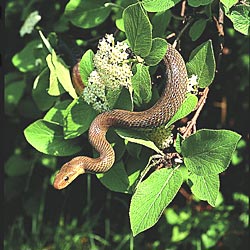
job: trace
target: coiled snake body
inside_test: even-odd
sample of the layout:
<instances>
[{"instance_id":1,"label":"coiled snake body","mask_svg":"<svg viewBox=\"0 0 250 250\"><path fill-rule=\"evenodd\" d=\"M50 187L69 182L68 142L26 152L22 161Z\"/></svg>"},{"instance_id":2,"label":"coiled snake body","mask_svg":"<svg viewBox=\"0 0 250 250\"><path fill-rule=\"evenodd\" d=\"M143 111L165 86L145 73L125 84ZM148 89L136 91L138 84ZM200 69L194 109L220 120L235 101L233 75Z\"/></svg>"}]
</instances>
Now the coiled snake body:
<instances>
[{"instance_id":1,"label":"coiled snake body","mask_svg":"<svg viewBox=\"0 0 250 250\"><path fill-rule=\"evenodd\" d=\"M102 113L97 116L92 123L89 130L89 140L92 145L100 154L98 158L92 158L84 156L79 156L64 164L61 169L57 174L54 181L54 187L57 189L62 189L72 182L78 175L88 172L106 172L111 168L115 160L115 154L113 148L106 139L106 133L110 126L134 128L152 128L157 127L168 122L176 112L184 100L187 88L187 80L188 80L186 68L183 59L177 50L175 50L169 43L168 45L167 51L163 61L166 67L167 82L161 97L150 109L139 112L134 112L123 110L113 110Z\"/></svg>"}]
</instances>

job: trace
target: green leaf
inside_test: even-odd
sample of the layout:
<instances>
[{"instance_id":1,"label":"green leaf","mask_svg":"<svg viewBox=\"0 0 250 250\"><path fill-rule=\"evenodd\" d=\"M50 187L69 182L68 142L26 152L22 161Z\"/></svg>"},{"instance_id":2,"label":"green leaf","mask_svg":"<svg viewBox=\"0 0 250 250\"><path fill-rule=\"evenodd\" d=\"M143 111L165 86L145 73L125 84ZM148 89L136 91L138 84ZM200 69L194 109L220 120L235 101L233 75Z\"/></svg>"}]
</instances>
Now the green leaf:
<instances>
[{"instance_id":1,"label":"green leaf","mask_svg":"<svg viewBox=\"0 0 250 250\"><path fill-rule=\"evenodd\" d=\"M31 96L25 95L23 95L25 96L21 99L19 104L18 105L18 112L19 116L26 117L24 118L29 118L29 120L32 120L40 118L42 114L43 113L39 111L32 99Z\"/></svg>"},{"instance_id":2,"label":"green leaf","mask_svg":"<svg viewBox=\"0 0 250 250\"><path fill-rule=\"evenodd\" d=\"M48 94L47 92L49 80L49 71L47 67L35 78L33 85L32 94L32 96L34 101L39 109L43 111L47 110L55 103L56 99L56 98Z\"/></svg>"},{"instance_id":3,"label":"green leaf","mask_svg":"<svg viewBox=\"0 0 250 250\"><path fill-rule=\"evenodd\" d=\"M65 125L64 124L64 118L66 114L66 110L70 103L70 100L65 100L61 102L55 104L55 106L50 109L46 114L43 119L44 120L46 121L55 123L61 126Z\"/></svg>"},{"instance_id":4,"label":"green leaf","mask_svg":"<svg viewBox=\"0 0 250 250\"><path fill-rule=\"evenodd\" d=\"M180 133L177 133L176 139L175 142L175 148L176 150L180 155L181 151L181 144L183 141L184 140Z\"/></svg>"},{"instance_id":5,"label":"green leaf","mask_svg":"<svg viewBox=\"0 0 250 250\"><path fill-rule=\"evenodd\" d=\"M13 56L12 61L13 65L17 68L22 72L27 72L36 70L38 68L37 63L38 65L38 60L34 53L35 50L42 50L43 48L43 46L40 40L34 40L30 42L21 50L21 51Z\"/></svg>"},{"instance_id":6,"label":"green leaf","mask_svg":"<svg viewBox=\"0 0 250 250\"><path fill-rule=\"evenodd\" d=\"M62 127L54 123L49 122L42 120L37 120L26 128L24 131L25 138L32 146L40 152L51 155L58 156L66 156L74 154L80 151L82 149L79 145L78 140L65 140Z\"/></svg>"},{"instance_id":7,"label":"green leaf","mask_svg":"<svg viewBox=\"0 0 250 250\"><path fill-rule=\"evenodd\" d=\"M52 70L56 71L55 72L56 77L63 87L69 94L72 98L77 98L77 95L72 83L69 69L65 64L62 59L57 56L54 50L52 50L51 59L51 63L53 64L53 70L50 66L50 70Z\"/></svg>"},{"instance_id":8,"label":"green leaf","mask_svg":"<svg viewBox=\"0 0 250 250\"><path fill-rule=\"evenodd\" d=\"M161 150L151 141L146 137L142 131L137 131L129 129L116 129L117 134L122 138L130 142L136 143L142 145L151 149L158 153L161 153Z\"/></svg>"},{"instance_id":9,"label":"green leaf","mask_svg":"<svg viewBox=\"0 0 250 250\"><path fill-rule=\"evenodd\" d=\"M181 147L181 151L183 155L185 164L188 169L193 173L197 175L204 176L214 174L218 174L226 170L230 162L233 153L241 136L233 131L225 130L216 130L202 129L193 134L183 141Z\"/></svg>"},{"instance_id":10,"label":"green leaf","mask_svg":"<svg viewBox=\"0 0 250 250\"><path fill-rule=\"evenodd\" d=\"M138 178L140 175L141 171L143 171L149 163L149 159L152 154L151 150L146 148L143 148L145 149L141 151L140 156L139 158L135 158L130 156L129 155L126 159L125 165L126 163L126 168L128 176L130 188L130 192L134 192L134 188L137 183ZM133 143L129 143L131 144L142 147L141 145Z\"/></svg>"},{"instance_id":11,"label":"green leaf","mask_svg":"<svg viewBox=\"0 0 250 250\"><path fill-rule=\"evenodd\" d=\"M82 80L85 86L89 85L88 84L88 78L90 74L94 69L94 64L93 62L94 52L90 49L86 51L82 57L80 62L79 65L79 72Z\"/></svg>"},{"instance_id":12,"label":"green leaf","mask_svg":"<svg viewBox=\"0 0 250 250\"><path fill-rule=\"evenodd\" d=\"M156 65L162 60L166 53L167 49L167 44L166 40L165 40L161 38L154 38L152 41L152 45L151 50L148 56L145 57L145 62L147 65L152 66Z\"/></svg>"},{"instance_id":13,"label":"green leaf","mask_svg":"<svg viewBox=\"0 0 250 250\"><path fill-rule=\"evenodd\" d=\"M148 67L140 63L136 64L136 72L132 77L131 82L132 80L132 86L134 93L133 99L136 104L136 105L141 106L142 104L147 103L149 102L152 96L152 91L151 80Z\"/></svg>"},{"instance_id":14,"label":"green leaf","mask_svg":"<svg viewBox=\"0 0 250 250\"><path fill-rule=\"evenodd\" d=\"M109 15L111 10L111 8L109 7L105 7L104 4L108 1L102 0L87 0L83 1L79 0L70 0L66 6L64 14L75 26L86 29L95 27L99 25L105 21Z\"/></svg>"},{"instance_id":15,"label":"green leaf","mask_svg":"<svg viewBox=\"0 0 250 250\"><path fill-rule=\"evenodd\" d=\"M130 155L138 159L141 158L139 157L142 150L142 145L125 141L126 147L126 149Z\"/></svg>"},{"instance_id":16,"label":"green leaf","mask_svg":"<svg viewBox=\"0 0 250 250\"><path fill-rule=\"evenodd\" d=\"M213 0L188 0L188 4L193 7L199 7L197 6L207 5L213 2Z\"/></svg>"},{"instance_id":17,"label":"green leaf","mask_svg":"<svg viewBox=\"0 0 250 250\"><path fill-rule=\"evenodd\" d=\"M4 166L5 173L9 176L18 176L26 174L30 170L32 162L26 160L20 155L12 155L6 162Z\"/></svg>"},{"instance_id":18,"label":"green leaf","mask_svg":"<svg viewBox=\"0 0 250 250\"><path fill-rule=\"evenodd\" d=\"M198 102L198 97L193 94L188 93L186 98L180 107L175 114L169 121L166 126L167 127L171 126L174 123L178 120L179 120L185 117L192 112L195 108Z\"/></svg>"},{"instance_id":19,"label":"green leaf","mask_svg":"<svg viewBox=\"0 0 250 250\"><path fill-rule=\"evenodd\" d=\"M38 32L45 46L49 52L50 53L52 53L53 48L52 47L48 38L44 36L44 35L40 29ZM55 36L53 35L55 39L56 35ZM52 34L54 34L53 32ZM55 40L54 38L53 40Z\"/></svg>"},{"instance_id":20,"label":"green leaf","mask_svg":"<svg viewBox=\"0 0 250 250\"><path fill-rule=\"evenodd\" d=\"M124 27L127 38L130 45L130 46L135 54L142 57L146 57L150 52L152 45L152 26L149 20L140 3L136 3L129 6L125 9L123 13Z\"/></svg>"},{"instance_id":21,"label":"green leaf","mask_svg":"<svg viewBox=\"0 0 250 250\"><path fill-rule=\"evenodd\" d=\"M245 35L249 35L250 33L250 6L245 5L241 4L243 5L237 5L232 7L229 12L226 13L226 16L232 21L234 29L241 33Z\"/></svg>"},{"instance_id":22,"label":"green leaf","mask_svg":"<svg viewBox=\"0 0 250 250\"><path fill-rule=\"evenodd\" d=\"M163 11L165 12L161 12L155 13L155 14L152 19L153 31L153 37L160 37L164 38L165 36L165 32L170 22L171 18L171 12L169 11Z\"/></svg>"},{"instance_id":23,"label":"green leaf","mask_svg":"<svg viewBox=\"0 0 250 250\"><path fill-rule=\"evenodd\" d=\"M195 22L194 22L189 31L189 36L191 37L192 41L196 41L202 34L206 27L207 22L208 21L204 19L200 19Z\"/></svg>"},{"instance_id":24,"label":"green leaf","mask_svg":"<svg viewBox=\"0 0 250 250\"><path fill-rule=\"evenodd\" d=\"M31 34L34 29L35 25L41 20L41 16L40 16L38 11L34 11L29 14L29 15L26 19L19 32L21 37L22 37L26 34Z\"/></svg>"},{"instance_id":25,"label":"green leaf","mask_svg":"<svg viewBox=\"0 0 250 250\"><path fill-rule=\"evenodd\" d=\"M46 58L46 60L49 70L50 68L49 85L48 94L52 96L58 96L65 92L61 84L60 85L57 77L56 70L52 62L52 58L51 54L48 54Z\"/></svg>"},{"instance_id":26,"label":"green leaf","mask_svg":"<svg viewBox=\"0 0 250 250\"><path fill-rule=\"evenodd\" d=\"M123 19L121 18L117 19L116 19L115 23L117 28L122 31L125 32L124 23Z\"/></svg>"},{"instance_id":27,"label":"green leaf","mask_svg":"<svg viewBox=\"0 0 250 250\"><path fill-rule=\"evenodd\" d=\"M180 171L175 169L160 169L160 170L153 172L145 181L141 182L133 196L131 201L129 214L132 232L134 236L147 229L153 226L159 219L164 210L174 198L180 188L182 184L182 177Z\"/></svg>"},{"instance_id":28,"label":"green leaf","mask_svg":"<svg viewBox=\"0 0 250 250\"><path fill-rule=\"evenodd\" d=\"M126 193L128 193L129 185L128 177L126 172L125 169L124 165L122 161L118 161L120 162L115 163L110 170L106 173L97 174L98 179L100 180L103 185L112 191Z\"/></svg>"},{"instance_id":29,"label":"green leaf","mask_svg":"<svg viewBox=\"0 0 250 250\"><path fill-rule=\"evenodd\" d=\"M82 134L89 129L91 123L97 115L97 112L88 104L81 98L72 101L72 103L67 107L66 112L64 119L64 129L65 139L68 139L76 137Z\"/></svg>"},{"instance_id":30,"label":"green leaf","mask_svg":"<svg viewBox=\"0 0 250 250\"><path fill-rule=\"evenodd\" d=\"M238 0L221 0L220 2L228 9L229 9L234 5L238 3Z\"/></svg>"},{"instance_id":31,"label":"green leaf","mask_svg":"<svg viewBox=\"0 0 250 250\"><path fill-rule=\"evenodd\" d=\"M114 108L114 106L118 100L122 89L121 87L114 88L110 87L106 87L106 97L108 104L109 108L112 109Z\"/></svg>"},{"instance_id":32,"label":"green leaf","mask_svg":"<svg viewBox=\"0 0 250 250\"><path fill-rule=\"evenodd\" d=\"M173 226L172 233L171 242L178 242L182 241L190 235L191 227L192 229L192 224L190 223L186 224L185 222L185 225L184 229L183 226L175 225Z\"/></svg>"},{"instance_id":33,"label":"green leaf","mask_svg":"<svg viewBox=\"0 0 250 250\"><path fill-rule=\"evenodd\" d=\"M145 9L149 12L159 12L164 11L171 8L177 4L177 3L181 1L182 0L142 0L142 3Z\"/></svg>"},{"instance_id":34,"label":"green leaf","mask_svg":"<svg viewBox=\"0 0 250 250\"><path fill-rule=\"evenodd\" d=\"M115 109L119 109L132 111L133 107L133 102L132 104L131 96L128 89L124 88L123 87L118 98L114 106Z\"/></svg>"},{"instance_id":35,"label":"green leaf","mask_svg":"<svg viewBox=\"0 0 250 250\"><path fill-rule=\"evenodd\" d=\"M125 149L126 151L125 144L125 143L123 139L119 136L118 135L113 129L109 129L108 133L107 133L106 137L109 143L112 145L115 152L115 159L117 163L124 155Z\"/></svg>"},{"instance_id":36,"label":"green leaf","mask_svg":"<svg viewBox=\"0 0 250 250\"><path fill-rule=\"evenodd\" d=\"M210 85L212 82L214 78L215 74L215 61L213 49L211 40L208 40L208 41L202 44L192 51L191 56L190 54L189 62L186 64L189 75L189 76L193 75L197 75L198 77L198 83L199 87L204 88Z\"/></svg>"},{"instance_id":37,"label":"green leaf","mask_svg":"<svg viewBox=\"0 0 250 250\"><path fill-rule=\"evenodd\" d=\"M17 81L14 81L6 86L5 88L4 95L5 112L9 114L11 114L17 106L19 103L24 93L24 91L26 87L25 81L21 80Z\"/></svg>"},{"instance_id":38,"label":"green leaf","mask_svg":"<svg viewBox=\"0 0 250 250\"><path fill-rule=\"evenodd\" d=\"M207 201L211 206L215 207L216 203L216 200L219 193L220 182L218 174L212 175L200 176L193 173L191 173L189 177L192 183L191 189L192 193L196 196L201 200Z\"/></svg>"}]
</instances>

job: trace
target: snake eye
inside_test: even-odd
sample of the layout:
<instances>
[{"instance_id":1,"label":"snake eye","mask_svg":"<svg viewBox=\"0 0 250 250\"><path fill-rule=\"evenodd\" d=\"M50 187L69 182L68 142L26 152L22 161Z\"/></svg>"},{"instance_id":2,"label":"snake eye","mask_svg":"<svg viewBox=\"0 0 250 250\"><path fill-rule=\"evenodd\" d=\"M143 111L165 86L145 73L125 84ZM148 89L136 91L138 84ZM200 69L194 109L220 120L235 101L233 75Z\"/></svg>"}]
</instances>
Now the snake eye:
<instances>
[{"instance_id":1,"label":"snake eye","mask_svg":"<svg viewBox=\"0 0 250 250\"><path fill-rule=\"evenodd\" d=\"M69 179L68 175L67 177L66 175L64 178L64 181L68 181Z\"/></svg>"}]
</instances>

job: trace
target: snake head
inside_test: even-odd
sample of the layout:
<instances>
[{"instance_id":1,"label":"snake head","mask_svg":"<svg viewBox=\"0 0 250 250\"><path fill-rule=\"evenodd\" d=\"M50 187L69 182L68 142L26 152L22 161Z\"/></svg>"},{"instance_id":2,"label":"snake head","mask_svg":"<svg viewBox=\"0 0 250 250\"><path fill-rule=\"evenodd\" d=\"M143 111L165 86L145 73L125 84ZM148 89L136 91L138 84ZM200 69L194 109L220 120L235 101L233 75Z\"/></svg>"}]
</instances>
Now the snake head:
<instances>
[{"instance_id":1,"label":"snake head","mask_svg":"<svg viewBox=\"0 0 250 250\"><path fill-rule=\"evenodd\" d=\"M53 185L55 189L62 189L66 187L76 178L81 174L84 174L85 172L85 171L78 156L75 158L74 158L70 161L64 164L57 174L56 174Z\"/></svg>"}]
</instances>

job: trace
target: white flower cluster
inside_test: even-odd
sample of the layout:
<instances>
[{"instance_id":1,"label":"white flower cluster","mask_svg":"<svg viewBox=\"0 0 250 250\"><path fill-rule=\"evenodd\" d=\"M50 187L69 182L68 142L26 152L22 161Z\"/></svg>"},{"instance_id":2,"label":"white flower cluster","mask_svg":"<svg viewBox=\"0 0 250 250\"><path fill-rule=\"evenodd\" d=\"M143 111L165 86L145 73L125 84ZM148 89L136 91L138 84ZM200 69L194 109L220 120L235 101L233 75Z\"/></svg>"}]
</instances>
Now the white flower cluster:
<instances>
[{"instance_id":1,"label":"white flower cluster","mask_svg":"<svg viewBox=\"0 0 250 250\"><path fill-rule=\"evenodd\" d=\"M94 57L94 63L99 74L102 80L104 85L112 88L116 88L124 85L127 89L131 84L131 76L132 78L131 64L126 62L129 55L126 51L129 47L125 42L118 42L115 44L114 38L112 34L106 34L105 38L100 41L98 46L98 50Z\"/></svg>"},{"instance_id":2,"label":"white flower cluster","mask_svg":"<svg viewBox=\"0 0 250 250\"><path fill-rule=\"evenodd\" d=\"M104 111L110 110L109 109L109 107L108 102L106 98L105 91L105 85L101 84L100 83L101 80L99 75L98 74L96 70L92 71L89 77L88 84L88 86L84 88L83 95L85 101L89 104L97 111L100 113Z\"/></svg>"},{"instance_id":3,"label":"white flower cluster","mask_svg":"<svg viewBox=\"0 0 250 250\"><path fill-rule=\"evenodd\" d=\"M198 76L196 75L192 75L188 80L187 92L189 93L198 94Z\"/></svg>"},{"instance_id":4,"label":"white flower cluster","mask_svg":"<svg viewBox=\"0 0 250 250\"><path fill-rule=\"evenodd\" d=\"M128 88L132 85L131 80L132 75L131 64L126 61L129 55L126 50L128 49L128 45L124 42L118 42L115 44L114 38L112 34L107 34L104 38L99 41L97 53L94 56L94 61L95 69L90 75L88 79L88 83L87 87L83 90L83 96L86 102L90 104L99 112L105 111L109 109L108 101L107 101L105 93L106 87L114 89L120 88L122 86Z\"/></svg>"}]
</instances>

